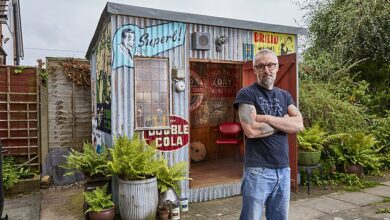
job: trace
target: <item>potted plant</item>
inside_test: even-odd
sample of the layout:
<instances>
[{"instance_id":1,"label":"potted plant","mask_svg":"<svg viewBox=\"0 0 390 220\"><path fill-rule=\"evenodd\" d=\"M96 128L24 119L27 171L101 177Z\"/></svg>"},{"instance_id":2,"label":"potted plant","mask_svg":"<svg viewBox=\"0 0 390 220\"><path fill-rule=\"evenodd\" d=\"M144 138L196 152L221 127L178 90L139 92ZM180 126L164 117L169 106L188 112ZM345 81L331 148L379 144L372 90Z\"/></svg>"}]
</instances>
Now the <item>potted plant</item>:
<instances>
[{"instance_id":1,"label":"potted plant","mask_svg":"<svg viewBox=\"0 0 390 220\"><path fill-rule=\"evenodd\" d=\"M349 173L361 175L363 172L363 168L369 168L375 172L379 170L380 164L380 158L375 151L374 146L377 142L373 134L366 134L362 132L355 132L353 133L344 133L338 136L339 141L337 143L333 143L330 147L333 152L337 157L337 160L343 164L344 170L347 173Z\"/></svg>"},{"instance_id":2,"label":"potted plant","mask_svg":"<svg viewBox=\"0 0 390 220\"><path fill-rule=\"evenodd\" d=\"M83 192L83 193L85 200L89 207L85 214L88 213L90 219L93 220L113 220L115 216L115 211L114 204L111 199L111 194L107 194L107 185L102 186L104 187L96 187L96 189L89 191Z\"/></svg>"},{"instance_id":3,"label":"potted plant","mask_svg":"<svg viewBox=\"0 0 390 220\"><path fill-rule=\"evenodd\" d=\"M73 149L71 149L71 153L66 156L66 163L60 166L68 170L65 175L74 175L75 171L79 171L83 173L85 177L84 187L84 191L93 190L98 186L102 186L106 184L110 185L111 175L110 169L108 167L107 163L109 160L109 153L106 147L102 146L102 149L100 153L97 152L94 147L91 143L84 143L83 148L81 152ZM88 209L88 205L84 203L83 207L84 213ZM108 190L111 192L111 188L109 186Z\"/></svg>"},{"instance_id":4,"label":"potted plant","mask_svg":"<svg viewBox=\"0 0 390 220\"><path fill-rule=\"evenodd\" d=\"M95 177L105 177L111 175L110 171L107 165L109 158L109 153L105 147L103 147L101 153L98 153L92 145L91 143L84 143L82 151L80 152L76 150L72 149L70 154L66 156L66 163L60 167L70 170L64 175L74 175L75 170L79 171L83 173L87 179Z\"/></svg>"},{"instance_id":5,"label":"potted plant","mask_svg":"<svg viewBox=\"0 0 390 220\"><path fill-rule=\"evenodd\" d=\"M158 208L159 220L168 220L170 215L170 213L174 205L170 200L168 200L159 203Z\"/></svg>"},{"instance_id":6,"label":"potted plant","mask_svg":"<svg viewBox=\"0 0 390 220\"><path fill-rule=\"evenodd\" d=\"M310 166L318 164L320 160L321 156L321 151L323 150L326 139L326 131L325 133L317 123L316 125L304 130L297 135L299 152L298 153L298 165Z\"/></svg>"},{"instance_id":7,"label":"potted plant","mask_svg":"<svg viewBox=\"0 0 390 220\"><path fill-rule=\"evenodd\" d=\"M166 191L170 188L174 190L177 195L180 195L180 181L182 180L191 179L187 177L188 162L184 161L175 164L171 167L169 167L166 160L162 160L163 164L157 172L158 188L160 193L164 193Z\"/></svg>"},{"instance_id":8,"label":"potted plant","mask_svg":"<svg viewBox=\"0 0 390 220\"><path fill-rule=\"evenodd\" d=\"M109 168L114 174L118 175L118 192L119 208L122 219L155 219L157 210L158 202L157 172L165 162L157 157L157 148L154 144L148 145L135 134L131 139L125 136L117 138L114 141L113 148L109 149L112 160L108 162Z\"/></svg>"}]
</instances>

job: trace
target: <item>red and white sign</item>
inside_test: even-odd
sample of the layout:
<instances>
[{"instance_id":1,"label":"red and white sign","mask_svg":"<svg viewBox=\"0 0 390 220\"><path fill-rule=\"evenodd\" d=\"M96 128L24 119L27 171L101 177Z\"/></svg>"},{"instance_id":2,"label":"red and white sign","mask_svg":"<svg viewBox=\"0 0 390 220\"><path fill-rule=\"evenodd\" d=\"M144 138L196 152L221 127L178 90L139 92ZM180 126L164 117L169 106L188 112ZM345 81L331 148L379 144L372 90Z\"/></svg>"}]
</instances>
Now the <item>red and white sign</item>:
<instances>
[{"instance_id":1,"label":"red and white sign","mask_svg":"<svg viewBox=\"0 0 390 220\"><path fill-rule=\"evenodd\" d=\"M187 120L178 116L171 115L170 118L170 129L152 130L148 130L143 133L145 141L149 144L154 141L155 141L159 151L172 151L177 150L188 144L189 138L189 124Z\"/></svg>"}]
</instances>

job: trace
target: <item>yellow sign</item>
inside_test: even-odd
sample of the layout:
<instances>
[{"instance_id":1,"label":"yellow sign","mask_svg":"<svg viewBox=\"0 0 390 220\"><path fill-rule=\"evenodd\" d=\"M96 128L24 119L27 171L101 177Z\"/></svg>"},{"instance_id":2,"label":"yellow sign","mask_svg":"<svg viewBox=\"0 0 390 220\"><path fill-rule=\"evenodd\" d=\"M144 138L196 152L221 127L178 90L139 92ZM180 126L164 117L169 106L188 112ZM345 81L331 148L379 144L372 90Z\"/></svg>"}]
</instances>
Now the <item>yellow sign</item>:
<instances>
[{"instance_id":1,"label":"yellow sign","mask_svg":"<svg viewBox=\"0 0 390 220\"><path fill-rule=\"evenodd\" d=\"M253 34L254 54L256 54L259 50L267 48L275 52L277 56L287 54L294 53L296 52L295 43L295 36L290 34L285 34L270 32L253 32Z\"/></svg>"}]
</instances>

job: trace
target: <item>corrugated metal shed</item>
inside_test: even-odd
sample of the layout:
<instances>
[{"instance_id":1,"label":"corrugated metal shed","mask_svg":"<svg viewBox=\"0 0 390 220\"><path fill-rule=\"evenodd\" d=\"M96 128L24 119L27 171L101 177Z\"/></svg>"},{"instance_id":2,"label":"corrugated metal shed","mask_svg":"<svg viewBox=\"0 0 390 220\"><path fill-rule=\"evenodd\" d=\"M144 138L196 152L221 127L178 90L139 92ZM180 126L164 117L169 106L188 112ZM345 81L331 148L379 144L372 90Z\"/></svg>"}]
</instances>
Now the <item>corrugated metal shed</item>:
<instances>
[{"instance_id":1,"label":"corrugated metal shed","mask_svg":"<svg viewBox=\"0 0 390 220\"><path fill-rule=\"evenodd\" d=\"M185 27L185 39L183 44L177 47L168 46L163 44L157 45L161 51L152 55L149 53L141 54L141 57L168 58L170 102L170 114L189 120L190 74L189 62L222 62L242 65L247 59L243 53L245 45L251 44L254 40L253 31L275 32L295 35L300 34L306 34L306 29L295 27L267 24L263 23L199 15L161 10L111 3L107 3L85 57L91 61L92 74L91 72L92 88L99 88L92 93L93 108L99 108L99 104L110 111L109 131L99 128L99 113L94 110L93 123L93 132L98 144L103 143L110 146L113 139L119 135L132 136L135 132L135 105L134 101L135 93L135 71L132 65L128 66L123 65L118 67L115 66L115 46L116 34L125 27L144 30L150 27L156 27L156 30L150 30L150 33L167 33L173 30L176 23ZM241 181L236 181L231 183L199 188L189 188L189 181L182 181L182 197L186 197L193 202L210 200L239 194ZM161 153L171 165L181 161L190 161L188 144L176 151L162 151ZM192 41L191 35L196 32L210 33L211 50L193 50L191 46ZM171 78L171 71L173 67L185 71L184 81L187 89L182 92L176 92L174 88L175 82ZM217 37L226 35L228 43L221 45L221 51L217 52L214 47ZM104 95L99 91L101 84L107 84L109 88Z\"/></svg>"}]
</instances>

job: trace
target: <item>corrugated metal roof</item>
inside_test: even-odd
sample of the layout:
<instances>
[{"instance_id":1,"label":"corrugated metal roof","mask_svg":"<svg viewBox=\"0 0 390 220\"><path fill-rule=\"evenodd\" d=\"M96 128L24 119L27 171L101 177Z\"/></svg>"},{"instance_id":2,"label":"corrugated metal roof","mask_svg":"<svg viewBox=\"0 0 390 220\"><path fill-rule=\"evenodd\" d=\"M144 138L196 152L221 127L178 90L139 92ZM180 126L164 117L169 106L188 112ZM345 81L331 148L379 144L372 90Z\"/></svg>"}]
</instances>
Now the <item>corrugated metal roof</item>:
<instances>
[{"instance_id":1,"label":"corrugated metal roof","mask_svg":"<svg viewBox=\"0 0 390 220\"><path fill-rule=\"evenodd\" d=\"M273 32L293 34L299 34L303 35L307 34L307 29L298 27L279 25L234 19L217 17L187 13L178 12L156 9L134 6L108 2L100 18L98 25L85 57L88 59L96 42L98 39L100 31L104 23L108 20L110 15L123 15L156 19L171 21L178 21L187 23L208 25L234 28L252 30Z\"/></svg>"}]
</instances>

